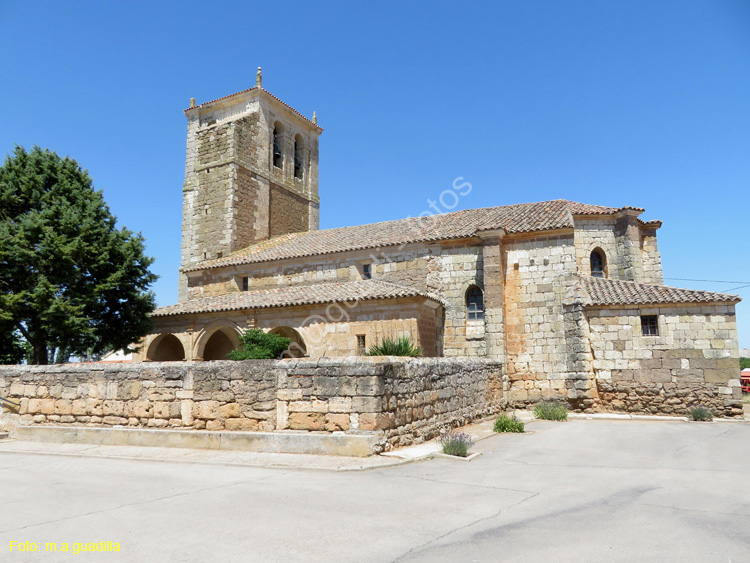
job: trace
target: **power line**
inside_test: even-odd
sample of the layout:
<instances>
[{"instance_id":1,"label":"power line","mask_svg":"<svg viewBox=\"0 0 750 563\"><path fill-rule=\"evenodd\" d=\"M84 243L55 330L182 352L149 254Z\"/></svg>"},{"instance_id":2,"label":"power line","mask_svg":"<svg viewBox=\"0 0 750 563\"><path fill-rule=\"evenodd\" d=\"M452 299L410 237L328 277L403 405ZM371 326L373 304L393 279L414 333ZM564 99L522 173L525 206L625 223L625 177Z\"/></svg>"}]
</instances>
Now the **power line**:
<instances>
[{"instance_id":1,"label":"power line","mask_svg":"<svg viewBox=\"0 0 750 563\"><path fill-rule=\"evenodd\" d=\"M679 278L665 277L664 279L670 280L687 281L699 282L714 283L729 283L736 284L734 283L745 284L750 284L750 281L741 281L715 280L697 279Z\"/></svg>"},{"instance_id":2,"label":"power line","mask_svg":"<svg viewBox=\"0 0 750 563\"><path fill-rule=\"evenodd\" d=\"M722 292L725 292L734 291L748 287L750 287L750 284L746 284L748 285L738 286L740 287L731 288L726 290L722 290Z\"/></svg>"}]
</instances>

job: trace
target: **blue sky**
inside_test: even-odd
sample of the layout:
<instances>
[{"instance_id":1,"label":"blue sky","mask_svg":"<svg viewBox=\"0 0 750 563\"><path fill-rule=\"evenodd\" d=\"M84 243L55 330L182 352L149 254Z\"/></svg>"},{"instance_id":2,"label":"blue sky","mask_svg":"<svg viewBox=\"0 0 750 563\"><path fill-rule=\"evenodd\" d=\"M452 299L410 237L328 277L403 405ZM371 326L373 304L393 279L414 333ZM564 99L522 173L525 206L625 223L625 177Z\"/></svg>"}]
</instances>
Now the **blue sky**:
<instances>
[{"instance_id":1,"label":"blue sky","mask_svg":"<svg viewBox=\"0 0 750 563\"><path fill-rule=\"evenodd\" d=\"M144 234L160 280L154 286L160 306L176 302L186 124L183 112L191 96L202 102L254 86L256 66L264 67L264 87L306 115L316 111L324 131L320 147L321 228L336 227L418 215L460 175L474 185L457 209L563 198L604 205L646 207L643 218L664 220L659 239L667 284L720 291L750 284L750 109L750 2L743 0L557 1L320 3L242 2L32 2L0 0L1 89L0 152L37 144L75 158L88 169L121 224ZM750 286L735 291L746 299L737 307L741 347L750 347Z\"/></svg>"}]
</instances>

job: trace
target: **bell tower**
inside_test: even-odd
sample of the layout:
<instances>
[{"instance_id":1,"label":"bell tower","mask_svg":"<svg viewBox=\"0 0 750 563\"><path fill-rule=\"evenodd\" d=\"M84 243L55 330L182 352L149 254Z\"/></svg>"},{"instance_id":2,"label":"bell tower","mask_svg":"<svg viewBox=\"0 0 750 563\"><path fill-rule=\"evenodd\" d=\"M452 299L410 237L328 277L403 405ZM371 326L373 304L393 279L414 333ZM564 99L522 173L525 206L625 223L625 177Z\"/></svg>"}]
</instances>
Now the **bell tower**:
<instances>
[{"instance_id":1,"label":"bell tower","mask_svg":"<svg viewBox=\"0 0 750 563\"><path fill-rule=\"evenodd\" d=\"M191 268L204 261L223 257L259 241L289 233L319 229L318 165L318 139L323 130L317 124L317 118L308 119L263 88L261 69L257 68L256 87L198 105L192 97L189 108L185 110L188 124L185 181L183 191L182 254L181 269ZM179 285L179 302L187 300L188 279L181 270Z\"/></svg>"}]
</instances>

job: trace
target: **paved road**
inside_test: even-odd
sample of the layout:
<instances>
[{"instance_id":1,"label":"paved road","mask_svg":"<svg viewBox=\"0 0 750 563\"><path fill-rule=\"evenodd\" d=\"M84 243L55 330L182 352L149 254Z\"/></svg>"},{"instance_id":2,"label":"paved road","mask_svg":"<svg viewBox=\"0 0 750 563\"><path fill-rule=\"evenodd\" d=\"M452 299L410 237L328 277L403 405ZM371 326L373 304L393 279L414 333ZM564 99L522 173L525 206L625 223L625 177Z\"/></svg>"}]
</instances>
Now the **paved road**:
<instances>
[{"instance_id":1,"label":"paved road","mask_svg":"<svg viewBox=\"0 0 750 563\"><path fill-rule=\"evenodd\" d=\"M749 562L750 553L750 424L578 420L565 423L533 423L526 426L533 434L492 436L475 447L484 454L472 462L439 459L359 472L339 472L239 467L0 453L0 561L157 561L198 562L229 561L418 561L693 562ZM101 542L119 542L122 552L76 555L44 552L44 542ZM39 542L41 551L34 553L9 552L10 541Z\"/></svg>"}]
</instances>

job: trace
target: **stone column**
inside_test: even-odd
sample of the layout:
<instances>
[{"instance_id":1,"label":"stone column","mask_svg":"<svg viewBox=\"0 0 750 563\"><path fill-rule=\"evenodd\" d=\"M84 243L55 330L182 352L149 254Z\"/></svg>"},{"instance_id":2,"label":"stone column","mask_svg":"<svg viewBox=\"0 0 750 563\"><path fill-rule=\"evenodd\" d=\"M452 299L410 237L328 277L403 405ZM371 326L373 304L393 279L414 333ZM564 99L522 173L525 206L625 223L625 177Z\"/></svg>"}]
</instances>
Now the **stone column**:
<instances>
[{"instance_id":1,"label":"stone column","mask_svg":"<svg viewBox=\"0 0 750 563\"><path fill-rule=\"evenodd\" d=\"M567 362L567 371L565 375L568 399L572 407L589 412L596 410L599 404L599 399L596 378L593 368L593 358L591 350L588 320L586 316L583 293L579 283L571 280L566 296L563 302L563 315Z\"/></svg>"},{"instance_id":2,"label":"stone column","mask_svg":"<svg viewBox=\"0 0 750 563\"><path fill-rule=\"evenodd\" d=\"M483 246L483 255L485 328L486 357L505 363L504 298L503 269L502 249L501 242L506 233L503 229L480 233Z\"/></svg>"}]
</instances>

